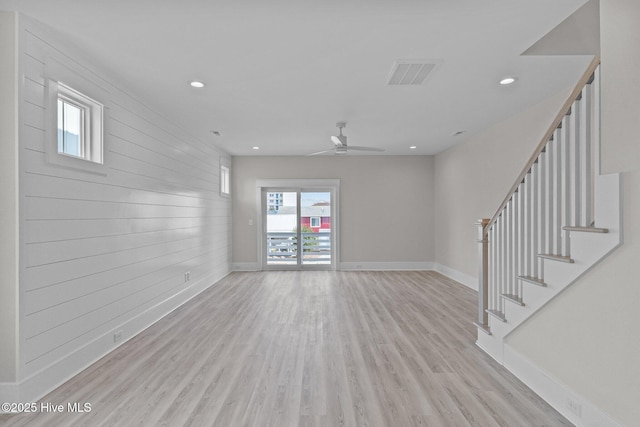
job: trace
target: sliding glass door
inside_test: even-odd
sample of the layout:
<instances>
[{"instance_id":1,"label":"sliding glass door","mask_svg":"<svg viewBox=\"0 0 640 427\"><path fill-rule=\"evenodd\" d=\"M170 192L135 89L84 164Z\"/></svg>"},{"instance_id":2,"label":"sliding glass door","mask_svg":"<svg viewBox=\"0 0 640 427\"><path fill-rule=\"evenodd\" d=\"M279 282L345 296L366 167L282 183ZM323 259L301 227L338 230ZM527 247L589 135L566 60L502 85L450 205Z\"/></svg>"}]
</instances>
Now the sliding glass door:
<instances>
[{"instance_id":1,"label":"sliding glass door","mask_svg":"<svg viewBox=\"0 0 640 427\"><path fill-rule=\"evenodd\" d=\"M264 222L265 226L266 250L266 262L268 266L298 266L298 243L296 227L298 212L298 196L296 191L282 191L278 189L265 190L266 204L264 205L266 218Z\"/></svg>"},{"instance_id":2,"label":"sliding glass door","mask_svg":"<svg viewBox=\"0 0 640 427\"><path fill-rule=\"evenodd\" d=\"M334 241L334 227L335 217L333 200L335 192L331 189L275 188L262 188L263 232L262 239L263 245L263 269L334 269L335 260Z\"/></svg>"}]
</instances>

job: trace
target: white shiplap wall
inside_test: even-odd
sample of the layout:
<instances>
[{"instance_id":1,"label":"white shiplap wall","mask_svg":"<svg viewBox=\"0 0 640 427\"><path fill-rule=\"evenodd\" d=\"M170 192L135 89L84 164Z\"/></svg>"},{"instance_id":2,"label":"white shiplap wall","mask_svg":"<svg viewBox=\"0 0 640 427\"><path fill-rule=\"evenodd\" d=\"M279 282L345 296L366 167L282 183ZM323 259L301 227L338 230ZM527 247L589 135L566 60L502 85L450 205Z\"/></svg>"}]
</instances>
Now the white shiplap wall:
<instances>
[{"instance_id":1,"label":"white shiplap wall","mask_svg":"<svg viewBox=\"0 0 640 427\"><path fill-rule=\"evenodd\" d=\"M51 32L21 16L19 53L21 80L20 119L20 352L19 379L42 376L51 387L115 346L112 334L122 329L124 340L230 272L231 199L219 196L219 163L229 161L228 157L206 142L198 140L128 95L127 89L95 69L82 55L53 40ZM105 105L105 140L106 176L54 165L47 161L45 141L51 136L47 130L47 81L53 65L71 86L75 83ZM189 270L191 280L185 284L184 275Z\"/></svg>"}]
</instances>

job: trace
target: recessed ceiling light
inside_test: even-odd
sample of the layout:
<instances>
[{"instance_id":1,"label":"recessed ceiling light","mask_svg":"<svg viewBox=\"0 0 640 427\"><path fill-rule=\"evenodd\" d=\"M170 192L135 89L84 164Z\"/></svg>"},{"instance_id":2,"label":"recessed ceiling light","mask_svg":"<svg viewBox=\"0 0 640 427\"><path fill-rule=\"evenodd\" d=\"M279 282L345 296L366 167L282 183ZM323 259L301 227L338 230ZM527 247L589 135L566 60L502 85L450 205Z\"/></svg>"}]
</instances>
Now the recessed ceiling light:
<instances>
[{"instance_id":1,"label":"recessed ceiling light","mask_svg":"<svg viewBox=\"0 0 640 427\"><path fill-rule=\"evenodd\" d=\"M509 85L515 83L516 79L515 77L506 77L499 81L499 83L502 85Z\"/></svg>"},{"instance_id":2,"label":"recessed ceiling light","mask_svg":"<svg viewBox=\"0 0 640 427\"><path fill-rule=\"evenodd\" d=\"M257 146L253 146L252 149L254 150L258 150L261 148Z\"/></svg>"},{"instance_id":3,"label":"recessed ceiling light","mask_svg":"<svg viewBox=\"0 0 640 427\"><path fill-rule=\"evenodd\" d=\"M413 145L408 148L412 150L413 150L417 148L417 146Z\"/></svg>"},{"instance_id":4,"label":"recessed ceiling light","mask_svg":"<svg viewBox=\"0 0 640 427\"><path fill-rule=\"evenodd\" d=\"M190 85L195 88L202 88L206 85L202 82L200 81L194 81L190 82Z\"/></svg>"}]
</instances>

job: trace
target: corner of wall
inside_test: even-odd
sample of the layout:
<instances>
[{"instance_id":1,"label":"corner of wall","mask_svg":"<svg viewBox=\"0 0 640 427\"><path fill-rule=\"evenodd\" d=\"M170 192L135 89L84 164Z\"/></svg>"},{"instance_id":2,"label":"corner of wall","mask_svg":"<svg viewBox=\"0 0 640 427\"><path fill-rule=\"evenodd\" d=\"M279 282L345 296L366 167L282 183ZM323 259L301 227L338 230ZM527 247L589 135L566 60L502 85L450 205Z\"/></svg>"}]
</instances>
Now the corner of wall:
<instances>
[{"instance_id":1,"label":"corner of wall","mask_svg":"<svg viewBox=\"0 0 640 427\"><path fill-rule=\"evenodd\" d=\"M478 278L471 276L452 268L442 264L438 263L434 263L434 270L462 284L475 291L477 291L478 287Z\"/></svg>"},{"instance_id":2,"label":"corner of wall","mask_svg":"<svg viewBox=\"0 0 640 427\"><path fill-rule=\"evenodd\" d=\"M0 285L0 343L0 381L12 382L17 380L18 322L18 262L19 256L18 243L18 60L18 18L16 13L8 12L0 12L0 93L4 94L0 98L0 271L2 275Z\"/></svg>"}]
</instances>

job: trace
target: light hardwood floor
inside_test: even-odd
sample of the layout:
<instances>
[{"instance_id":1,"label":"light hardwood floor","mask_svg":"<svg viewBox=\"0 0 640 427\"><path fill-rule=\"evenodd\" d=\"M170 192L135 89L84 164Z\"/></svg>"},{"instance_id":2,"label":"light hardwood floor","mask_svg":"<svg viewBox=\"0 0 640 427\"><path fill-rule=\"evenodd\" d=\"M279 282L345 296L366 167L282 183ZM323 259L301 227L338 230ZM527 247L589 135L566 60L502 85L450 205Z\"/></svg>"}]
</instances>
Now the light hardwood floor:
<instances>
[{"instance_id":1,"label":"light hardwood floor","mask_svg":"<svg viewBox=\"0 0 640 427\"><path fill-rule=\"evenodd\" d=\"M474 345L476 296L471 290L435 272L262 272L254 273L233 273L44 397L40 402L90 402L91 413L75 414L0 415L0 425L54 426L342 426L562 426L571 424Z\"/></svg>"}]
</instances>

